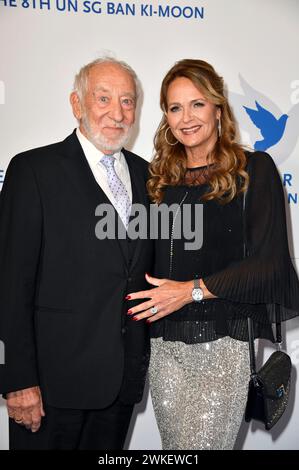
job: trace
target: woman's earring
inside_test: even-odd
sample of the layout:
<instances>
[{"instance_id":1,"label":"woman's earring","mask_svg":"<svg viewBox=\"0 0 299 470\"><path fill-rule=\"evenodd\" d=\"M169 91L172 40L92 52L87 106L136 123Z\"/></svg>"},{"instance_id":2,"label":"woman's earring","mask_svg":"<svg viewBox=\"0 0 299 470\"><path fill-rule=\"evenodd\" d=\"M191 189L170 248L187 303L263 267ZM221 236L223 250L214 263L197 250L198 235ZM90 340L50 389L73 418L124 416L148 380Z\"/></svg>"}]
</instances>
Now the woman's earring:
<instances>
[{"instance_id":1,"label":"woman's earring","mask_svg":"<svg viewBox=\"0 0 299 470\"><path fill-rule=\"evenodd\" d=\"M222 132L221 122L221 118L219 118L218 121L218 138L221 138Z\"/></svg>"},{"instance_id":2,"label":"woman's earring","mask_svg":"<svg viewBox=\"0 0 299 470\"><path fill-rule=\"evenodd\" d=\"M167 133L170 129L169 125L165 131L165 135L164 133L165 138L165 142L166 141L168 145L173 146L177 144L179 142L177 141L174 143L169 142L167 138Z\"/></svg>"}]
</instances>

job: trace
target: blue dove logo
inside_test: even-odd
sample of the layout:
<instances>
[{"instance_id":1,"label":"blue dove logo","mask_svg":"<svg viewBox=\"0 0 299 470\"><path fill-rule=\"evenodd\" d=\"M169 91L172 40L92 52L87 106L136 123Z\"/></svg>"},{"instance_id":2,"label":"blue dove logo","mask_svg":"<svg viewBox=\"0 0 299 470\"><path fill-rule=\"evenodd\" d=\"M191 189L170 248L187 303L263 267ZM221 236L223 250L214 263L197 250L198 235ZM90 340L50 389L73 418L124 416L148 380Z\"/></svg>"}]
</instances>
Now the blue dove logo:
<instances>
[{"instance_id":1,"label":"blue dove logo","mask_svg":"<svg viewBox=\"0 0 299 470\"><path fill-rule=\"evenodd\" d=\"M251 109L245 106L243 106L252 121L255 125L260 130L263 140L257 140L254 145L255 150L265 151L280 141L283 135L288 117L289 116L285 114L281 115L279 119L276 119L274 115L255 101L256 106L257 110Z\"/></svg>"},{"instance_id":2,"label":"blue dove logo","mask_svg":"<svg viewBox=\"0 0 299 470\"><path fill-rule=\"evenodd\" d=\"M240 74L239 76L240 84L244 94L229 92L229 98L235 116L241 131L245 131L249 136L251 143L255 150L268 151L278 165L280 164L290 156L295 148L298 139L299 129L299 103L293 105L285 114L279 108L269 97L250 86ZM244 140L248 141L248 137L244 136Z\"/></svg>"}]
</instances>

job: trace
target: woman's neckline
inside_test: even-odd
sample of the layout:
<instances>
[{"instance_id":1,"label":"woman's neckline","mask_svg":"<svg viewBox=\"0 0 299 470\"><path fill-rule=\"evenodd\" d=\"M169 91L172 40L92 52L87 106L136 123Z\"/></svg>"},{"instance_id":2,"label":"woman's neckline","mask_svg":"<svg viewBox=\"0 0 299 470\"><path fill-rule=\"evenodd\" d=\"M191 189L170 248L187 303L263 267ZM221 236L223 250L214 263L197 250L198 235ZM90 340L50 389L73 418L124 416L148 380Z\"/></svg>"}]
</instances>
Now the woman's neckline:
<instances>
[{"instance_id":1,"label":"woman's neckline","mask_svg":"<svg viewBox=\"0 0 299 470\"><path fill-rule=\"evenodd\" d=\"M191 167L186 167L186 171L193 171L198 170L209 167L214 165L214 163L210 163L212 164L201 165L203 166Z\"/></svg>"}]
</instances>

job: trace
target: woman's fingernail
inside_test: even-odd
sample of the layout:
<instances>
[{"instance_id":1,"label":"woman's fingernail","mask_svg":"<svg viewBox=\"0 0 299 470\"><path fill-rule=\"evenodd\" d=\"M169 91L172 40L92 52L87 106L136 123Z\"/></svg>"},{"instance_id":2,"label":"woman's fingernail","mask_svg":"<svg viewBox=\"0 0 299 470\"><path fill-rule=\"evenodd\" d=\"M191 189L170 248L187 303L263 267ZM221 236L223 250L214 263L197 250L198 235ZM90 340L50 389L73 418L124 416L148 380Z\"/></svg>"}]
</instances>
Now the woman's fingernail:
<instances>
[{"instance_id":1,"label":"woman's fingernail","mask_svg":"<svg viewBox=\"0 0 299 470\"><path fill-rule=\"evenodd\" d=\"M151 324L151 321L150 320L146 320L147 325L148 324Z\"/></svg>"},{"instance_id":2,"label":"woman's fingernail","mask_svg":"<svg viewBox=\"0 0 299 470\"><path fill-rule=\"evenodd\" d=\"M134 317L131 318L133 319L131 320L138 321L138 318Z\"/></svg>"},{"instance_id":3,"label":"woman's fingernail","mask_svg":"<svg viewBox=\"0 0 299 470\"><path fill-rule=\"evenodd\" d=\"M125 300L130 300L131 298L130 294L129 296L128 294L125 298Z\"/></svg>"}]
</instances>

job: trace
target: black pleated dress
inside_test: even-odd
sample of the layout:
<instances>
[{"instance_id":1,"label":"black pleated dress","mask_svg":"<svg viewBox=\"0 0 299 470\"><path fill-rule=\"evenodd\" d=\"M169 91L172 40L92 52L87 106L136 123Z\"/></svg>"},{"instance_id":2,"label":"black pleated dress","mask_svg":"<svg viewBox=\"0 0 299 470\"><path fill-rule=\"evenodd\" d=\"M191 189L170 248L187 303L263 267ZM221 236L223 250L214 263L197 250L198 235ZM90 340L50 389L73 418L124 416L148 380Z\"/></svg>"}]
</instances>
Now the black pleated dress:
<instances>
[{"instance_id":1,"label":"black pleated dress","mask_svg":"<svg viewBox=\"0 0 299 470\"><path fill-rule=\"evenodd\" d=\"M151 336L170 341L182 341L189 344L212 341L227 336L244 341L248 341L247 320L248 315L253 319L255 337L266 338L274 342L272 324L278 321L284 321L299 315L299 283L289 253L286 222L284 193L280 177L273 161L268 154L261 152L247 152L248 160L247 170L250 178L249 186L245 199L245 207L243 194L236 197L228 204L221 204L216 201L202 201L201 197L208 189L208 179L212 166L203 167L187 171L185 185L166 187L163 203L167 205L179 204L183 214L185 205L189 204L191 208L193 230L203 231L203 243L201 248L196 250L186 250L185 242L190 242L187 235L180 238L169 237L165 240L160 236L156 242L156 258L154 276L181 281L202 278L207 287L218 298L190 304L151 324ZM183 217L176 217L174 212L169 219L169 234L174 233L177 228L174 224L180 224L183 232ZM194 215L196 204L203 204L203 220L200 227ZM244 243L246 247L247 255L244 259Z\"/></svg>"}]
</instances>

